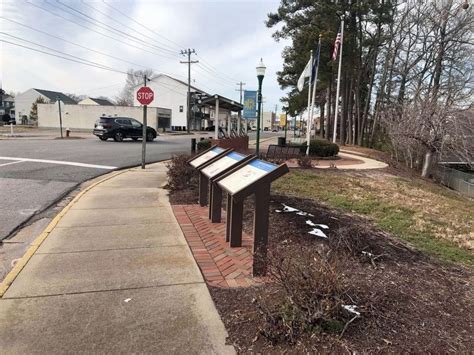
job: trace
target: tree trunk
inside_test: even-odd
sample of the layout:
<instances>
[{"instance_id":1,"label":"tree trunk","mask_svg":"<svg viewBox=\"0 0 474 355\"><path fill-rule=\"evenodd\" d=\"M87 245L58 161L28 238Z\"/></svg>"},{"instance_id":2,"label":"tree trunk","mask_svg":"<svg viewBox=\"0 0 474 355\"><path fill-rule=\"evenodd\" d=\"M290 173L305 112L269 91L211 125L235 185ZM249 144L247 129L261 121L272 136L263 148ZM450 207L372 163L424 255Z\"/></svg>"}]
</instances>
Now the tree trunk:
<instances>
[{"instance_id":1,"label":"tree trunk","mask_svg":"<svg viewBox=\"0 0 474 355\"><path fill-rule=\"evenodd\" d=\"M430 176L431 172L432 165L434 153L432 150L428 150L425 154L423 164L421 176L425 178L427 178Z\"/></svg>"}]
</instances>

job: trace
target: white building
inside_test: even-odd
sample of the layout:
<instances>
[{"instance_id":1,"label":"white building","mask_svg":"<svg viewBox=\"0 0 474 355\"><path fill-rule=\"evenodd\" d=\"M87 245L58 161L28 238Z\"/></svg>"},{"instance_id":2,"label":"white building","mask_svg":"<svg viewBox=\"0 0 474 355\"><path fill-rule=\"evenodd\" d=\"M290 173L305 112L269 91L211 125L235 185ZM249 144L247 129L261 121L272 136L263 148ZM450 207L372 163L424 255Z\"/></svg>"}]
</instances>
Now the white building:
<instances>
[{"instance_id":1,"label":"white building","mask_svg":"<svg viewBox=\"0 0 474 355\"><path fill-rule=\"evenodd\" d=\"M40 89L33 88L28 90L23 93L16 95L15 100L15 117L18 124L24 123L28 123L31 109L34 102L40 97L44 99L46 103L54 103L58 101L58 97L62 104L74 105L76 102L65 94L58 92Z\"/></svg>"},{"instance_id":2,"label":"white building","mask_svg":"<svg viewBox=\"0 0 474 355\"><path fill-rule=\"evenodd\" d=\"M162 107L171 109L172 113L172 119L167 129L178 130L186 130L187 126L187 102L188 84L183 81L164 74L159 74L146 84L154 91L154 99L149 107ZM242 105L230 99L225 98L220 95L212 95L194 86L191 86L191 94L197 93L196 98L192 105L196 111L200 109L201 118L193 119L190 124L190 129L195 130L199 130L214 125L215 112L215 98L218 96L221 103L219 111L219 122L218 127L228 128L232 112L237 112L242 110ZM136 93L134 96L134 105L139 106L140 104L136 98Z\"/></svg>"},{"instance_id":3,"label":"white building","mask_svg":"<svg viewBox=\"0 0 474 355\"><path fill-rule=\"evenodd\" d=\"M62 124L64 128L87 130L92 130L96 121L101 117L126 117L133 118L141 122L143 117L143 109L140 107L118 106L82 105L77 104L75 105L61 105L61 114ZM48 128L59 128L59 108L57 104L38 104L38 126ZM147 110L147 125L154 128L158 131L160 125L168 125L171 120L171 110L157 107L149 107Z\"/></svg>"}]
</instances>

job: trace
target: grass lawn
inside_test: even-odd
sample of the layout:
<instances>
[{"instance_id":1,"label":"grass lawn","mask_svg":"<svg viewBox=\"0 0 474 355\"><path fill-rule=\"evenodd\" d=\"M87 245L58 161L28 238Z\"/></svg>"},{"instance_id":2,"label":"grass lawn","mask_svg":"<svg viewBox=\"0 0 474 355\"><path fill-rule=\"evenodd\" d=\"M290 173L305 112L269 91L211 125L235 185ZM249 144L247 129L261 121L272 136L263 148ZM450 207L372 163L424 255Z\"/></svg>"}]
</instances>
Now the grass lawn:
<instances>
[{"instance_id":1,"label":"grass lawn","mask_svg":"<svg viewBox=\"0 0 474 355\"><path fill-rule=\"evenodd\" d=\"M294 196L313 199L343 210L367 217L378 227L407 241L417 248L439 258L440 260L474 266L474 227L473 218L474 204L471 200L462 197L456 193L445 188L419 179L406 179L379 171L365 172L352 172L293 169L289 174L276 181L272 187L274 192Z\"/></svg>"}]
</instances>

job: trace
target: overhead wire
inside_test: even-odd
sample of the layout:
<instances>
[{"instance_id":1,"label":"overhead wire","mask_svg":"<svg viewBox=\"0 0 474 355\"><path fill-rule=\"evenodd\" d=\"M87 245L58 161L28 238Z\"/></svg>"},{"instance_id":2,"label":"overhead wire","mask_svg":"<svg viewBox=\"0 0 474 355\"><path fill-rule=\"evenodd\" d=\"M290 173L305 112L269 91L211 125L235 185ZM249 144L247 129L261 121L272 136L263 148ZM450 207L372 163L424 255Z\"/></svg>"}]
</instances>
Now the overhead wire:
<instances>
[{"instance_id":1,"label":"overhead wire","mask_svg":"<svg viewBox=\"0 0 474 355\"><path fill-rule=\"evenodd\" d=\"M104 0L103 3L115 11L131 21L139 25L143 28L156 35L164 39L169 41L174 44L180 49L186 47L159 34L159 33L137 21L132 17L124 13L108 3ZM222 72L220 72L214 67L206 62L208 61L200 55L196 54L196 56L200 58L202 62L202 66L206 68L209 73L222 79L231 82L233 86L238 79L233 78ZM114 20L117 22L119 21Z\"/></svg>"},{"instance_id":2,"label":"overhead wire","mask_svg":"<svg viewBox=\"0 0 474 355\"><path fill-rule=\"evenodd\" d=\"M153 41L160 45L165 45L161 42L160 42L153 38L147 35L142 32L140 32L133 28L122 22L117 20L111 16L84 1L82 1L82 3L98 13L99 13L107 18L112 20L124 27L136 32L136 33ZM170 53L176 54L177 52L176 50L166 49L166 50L172 52Z\"/></svg>"},{"instance_id":3,"label":"overhead wire","mask_svg":"<svg viewBox=\"0 0 474 355\"><path fill-rule=\"evenodd\" d=\"M56 4L57 3L66 8L76 13L80 14L83 18L79 17L79 16L72 13L71 12L59 7L55 7L64 12L68 13L72 15L80 18L98 27L106 30L109 29L134 40L140 43L145 46L166 52L170 52L168 55L172 54L176 54L176 52L167 48L151 44L143 40L138 37L128 34L128 33L109 25L106 23L96 19L64 3L59 0L56 0ZM45 3L52 5L46 0Z\"/></svg>"},{"instance_id":4,"label":"overhead wire","mask_svg":"<svg viewBox=\"0 0 474 355\"><path fill-rule=\"evenodd\" d=\"M73 45L90 51L104 56L136 66L148 69L149 67L136 63L128 61L118 57L99 51L82 45L65 39L42 30L33 27L2 16L0 16L1 19L11 22L29 29L45 35L62 41Z\"/></svg>"},{"instance_id":5,"label":"overhead wire","mask_svg":"<svg viewBox=\"0 0 474 355\"><path fill-rule=\"evenodd\" d=\"M111 5L104 0L103 1L104 4L123 16L124 17L139 25L143 28L168 41L173 44L177 47L177 50L179 50L186 47L164 36L153 30L141 23L135 20L133 17L129 16L115 7Z\"/></svg>"},{"instance_id":6,"label":"overhead wire","mask_svg":"<svg viewBox=\"0 0 474 355\"><path fill-rule=\"evenodd\" d=\"M78 22L68 18L60 14L54 12L48 9L41 6L28 1L29 0L25 0L26 3L30 5L40 9L55 16L63 19L78 26L82 27L88 30L98 34L102 36L113 40L123 45L124 45L155 55L162 55L158 53L157 52L153 52L142 47L139 47L129 43L123 41L98 31L88 26L86 26ZM177 59L173 58L165 57L168 59L176 60Z\"/></svg>"}]
</instances>

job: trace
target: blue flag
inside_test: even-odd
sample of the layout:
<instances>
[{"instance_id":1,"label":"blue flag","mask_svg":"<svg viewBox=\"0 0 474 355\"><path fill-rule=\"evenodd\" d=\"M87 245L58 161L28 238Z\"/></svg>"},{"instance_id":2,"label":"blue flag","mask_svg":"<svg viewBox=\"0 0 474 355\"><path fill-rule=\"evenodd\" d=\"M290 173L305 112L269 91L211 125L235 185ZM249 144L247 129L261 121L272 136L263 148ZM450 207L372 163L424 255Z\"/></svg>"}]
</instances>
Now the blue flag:
<instances>
[{"instance_id":1,"label":"blue flag","mask_svg":"<svg viewBox=\"0 0 474 355\"><path fill-rule=\"evenodd\" d=\"M311 83L313 84L316 74L316 68L317 68L319 64L320 52L320 46L319 43L315 52L316 53L313 59L311 74Z\"/></svg>"}]
</instances>

